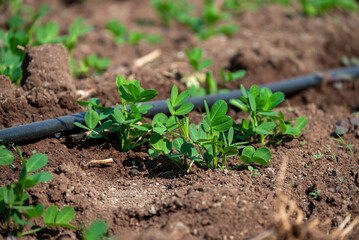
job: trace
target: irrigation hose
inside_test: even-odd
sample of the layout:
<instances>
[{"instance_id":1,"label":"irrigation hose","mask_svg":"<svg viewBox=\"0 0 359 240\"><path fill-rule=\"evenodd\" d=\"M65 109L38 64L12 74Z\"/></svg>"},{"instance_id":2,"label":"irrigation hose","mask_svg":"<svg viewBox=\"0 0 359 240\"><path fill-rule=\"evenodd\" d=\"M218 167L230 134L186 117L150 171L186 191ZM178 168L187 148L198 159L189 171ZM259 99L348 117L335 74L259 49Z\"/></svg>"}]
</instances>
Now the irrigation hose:
<instances>
[{"instance_id":1,"label":"irrigation hose","mask_svg":"<svg viewBox=\"0 0 359 240\"><path fill-rule=\"evenodd\" d=\"M82 112L56 118L32 123L0 130L0 143L3 144L18 143L38 138L49 136L56 133L73 130L77 127L73 124L76 122L84 123L84 117L87 112ZM272 92L280 91L287 95L291 95L312 87L319 86L327 75L331 79L336 79L344 77L347 78L359 77L359 67L352 67L350 68L343 68L330 71L325 74L313 74L290 79L270 84L262 85L260 87L266 87L272 90ZM242 90L236 90L226 93L209 95L191 98L187 101L194 104L195 109L204 109L204 101L205 99L210 107L213 103L219 99L224 99L227 103L230 99L242 97ZM162 100L160 101L147 102L153 106L144 116L151 117L158 113L162 113L169 114L166 100Z\"/></svg>"}]
</instances>

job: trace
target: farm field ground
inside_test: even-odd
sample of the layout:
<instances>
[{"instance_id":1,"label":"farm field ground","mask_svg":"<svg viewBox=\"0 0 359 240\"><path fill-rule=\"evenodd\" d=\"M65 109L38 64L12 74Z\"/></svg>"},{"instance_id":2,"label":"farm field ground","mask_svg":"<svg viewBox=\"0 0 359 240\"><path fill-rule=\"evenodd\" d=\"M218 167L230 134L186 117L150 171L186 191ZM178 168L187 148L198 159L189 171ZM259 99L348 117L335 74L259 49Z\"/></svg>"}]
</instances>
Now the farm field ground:
<instances>
[{"instance_id":1,"label":"farm field ground","mask_svg":"<svg viewBox=\"0 0 359 240\"><path fill-rule=\"evenodd\" d=\"M270 234L266 239L320 239L333 233L349 214L352 222L359 214L359 159L358 128L341 136L345 144L333 140L336 123L341 120L350 121L359 109L359 81L352 79L334 85L328 77L322 85L288 96L278 108L289 118L306 117L309 122L299 136L275 146L269 146L272 156L268 166L252 165L260 175L251 176L246 166L235 170L221 169L212 170L193 165L188 173L182 172L170 161L164 157L153 159L148 154L149 142L125 153L119 151L118 141L101 139L85 141L73 144L68 141L69 133L18 143L26 160L35 152L47 154L49 160L44 170L52 174L53 179L28 190L29 203L73 207L76 213L72 224L82 229L99 218L107 222L110 235L120 239L250 239L265 233ZM180 24L174 23L168 28L162 26L149 1L138 0L108 1L91 0L67 4L61 1L23 1L36 7L45 2L51 9L51 14L45 16L44 21L58 22L60 35L66 33L69 25L80 15L86 24L92 25L93 30L81 37L73 52L74 59L80 59L92 53L111 59L111 64L102 75L76 78L71 75L67 48L51 44L25 48L27 63L23 65L23 86L16 86L4 75L0 75L0 129L58 117L84 111L76 101L97 97L106 108L120 102L115 80L117 75L138 79L144 89L156 89L159 93L154 100L164 100L171 97L172 86L176 84L181 92L187 89L182 79L193 72L183 50L200 46L205 57L213 60L211 67L216 79L220 78L219 67L233 71L245 69L248 74L237 81L224 83L224 88L238 90L242 83L246 88L254 84L261 85L303 75L344 67L343 57L359 57L359 14L334 9L323 16L310 18L302 15L299 8L270 4L255 11L246 11L232 19L240 27L233 36L217 35L199 42L192 32ZM152 44L142 41L135 45L116 45L109 31L103 27L112 19L116 19L129 28L150 34L162 34L162 43ZM27 236L23 239L81 239L81 232L59 228L52 228ZM15 168L0 166L0 184L9 184L18 178L21 168L20 160L13 148L7 148L13 151ZM154 51L160 52L159 56L141 66L135 64L137 60ZM231 106L228 114L237 123L247 115ZM88 161L113 158L114 162L102 165L88 166ZM295 204L297 213L286 217L282 206ZM0 27L5 30L9 11L0 12ZM345 239L359 239L359 227L355 226ZM239 155L228 160L227 165L239 165ZM201 111L192 111L189 116L199 122ZM304 214L300 222L294 222L299 213ZM320 152L325 156L319 159L313 157ZM314 220L319 220L317 227L311 228ZM192 1L200 6L201 1ZM319 190L318 197L313 194Z\"/></svg>"}]
</instances>

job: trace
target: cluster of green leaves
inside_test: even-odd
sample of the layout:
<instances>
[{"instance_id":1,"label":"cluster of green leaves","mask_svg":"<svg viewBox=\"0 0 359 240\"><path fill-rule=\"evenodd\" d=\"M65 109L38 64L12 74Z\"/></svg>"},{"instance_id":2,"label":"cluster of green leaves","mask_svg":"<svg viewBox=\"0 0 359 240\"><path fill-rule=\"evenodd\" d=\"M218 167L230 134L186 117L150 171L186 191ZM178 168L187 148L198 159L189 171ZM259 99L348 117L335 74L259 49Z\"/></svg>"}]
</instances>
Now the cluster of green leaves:
<instances>
[{"instance_id":1,"label":"cluster of green leaves","mask_svg":"<svg viewBox=\"0 0 359 240\"><path fill-rule=\"evenodd\" d=\"M223 8L227 10L239 14L237 13L241 13L244 11L254 11L260 8L261 7L266 5L270 3L278 3L282 5L287 5L292 1L290 0L225 0L222 6Z\"/></svg>"},{"instance_id":2,"label":"cluster of green leaves","mask_svg":"<svg viewBox=\"0 0 359 240\"><path fill-rule=\"evenodd\" d=\"M272 110L284 100L285 95L281 92L272 93L270 89L266 88L259 89L258 85L253 85L248 92L241 84L242 96L238 99L234 99L230 100L230 103L245 112L249 112L250 120L244 119L242 120L241 124L236 124L235 128L238 132L237 138L243 140L250 142L260 142L264 145L275 144L277 145L291 136L299 136L301 131L307 125L307 119L302 116L298 117L294 124L292 119L286 120L282 111L278 112Z\"/></svg>"},{"instance_id":3,"label":"cluster of green leaves","mask_svg":"<svg viewBox=\"0 0 359 240\"><path fill-rule=\"evenodd\" d=\"M119 108L106 108L98 104L100 99L94 98L87 101L78 101L79 105L88 106L89 110L85 116L85 120L86 126L78 122L74 125L92 132L88 137L91 138L103 138L108 139L108 134L115 134L118 136L120 143L120 150L126 152L148 141L145 137L152 129L151 124L141 123L143 119L142 114L145 114L153 106L146 104L142 105L157 96L158 92L152 89L145 90L140 87L140 83L136 79L127 80L121 76L117 76L116 81L119 94L121 98L121 104L116 104Z\"/></svg>"},{"instance_id":4,"label":"cluster of green leaves","mask_svg":"<svg viewBox=\"0 0 359 240\"><path fill-rule=\"evenodd\" d=\"M93 71L95 75L99 75L108 67L110 63L110 59L106 58L100 58L95 54L90 54L89 56L76 63L76 62L73 58L70 63L71 71L73 76L87 76L91 70L92 71Z\"/></svg>"},{"instance_id":5,"label":"cluster of green leaves","mask_svg":"<svg viewBox=\"0 0 359 240\"><path fill-rule=\"evenodd\" d=\"M152 147L149 151L151 157L158 157L159 154L164 154L176 164L182 171L188 171L194 163L214 169L218 168L225 168L226 161L228 157L232 157L238 154L238 149L243 148L243 142L233 143L234 138L233 119L226 115L228 107L225 101L221 100L216 101L210 110L205 101L206 112L203 116L203 122L197 126L192 123L190 125L190 120L187 115L194 107L192 103L186 102L190 96L190 92L187 90L179 94L177 86L173 86L171 94L171 99L167 99L167 103L171 116L169 117L162 113L157 114L153 119L152 123L153 133L151 134L150 141Z\"/></svg>"},{"instance_id":6,"label":"cluster of green leaves","mask_svg":"<svg viewBox=\"0 0 359 240\"><path fill-rule=\"evenodd\" d=\"M111 20L107 22L106 27L112 34L116 43L116 44L120 45L125 44L135 45L139 43L142 39L144 39L149 43L154 44L159 43L163 40L161 35L155 35L147 34L137 31L129 31L125 26L120 24L117 20Z\"/></svg>"},{"instance_id":7,"label":"cluster of green leaves","mask_svg":"<svg viewBox=\"0 0 359 240\"><path fill-rule=\"evenodd\" d=\"M35 44L36 38L34 40L34 35L35 31L38 26L41 19L48 11L47 7L43 4L36 13L30 6L22 5L22 1L15 0L9 2L11 7L12 13L11 17L7 20L7 26L11 29L7 32L1 29L0 30L0 37L2 44L0 49L1 53L0 66L0 74L8 76L13 83L20 84L22 76L21 64L26 54L22 50L18 49L18 45L23 47L29 44Z\"/></svg>"},{"instance_id":8,"label":"cluster of green leaves","mask_svg":"<svg viewBox=\"0 0 359 240\"><path fill-rule=\"evenodd\" d=\"M211 65L212 61L211 59L206 59L202 60L203 50L195 46L190 52L187 48L185 51L187 57L194 71L194 74L186 78L186 84L188 89L190 90L191 96L195 97L198 96L203 96L207 94L214 94L228 92L228 89L225 89L223 85L228 82L232 82L237 80L245 76L246 72L245 70L240 70L233 73L229 71L225 71L222 69L219 70L222 79L222 83L219 90L218 84L213 75L213 71L208 71L205 73L200 72L207 68Z\"/></svg>"},{"instance_id":9,"label":"cluster of green leaves","mask_svg":"<svg viewBox=\"0 0 359 240\"><path fill-rule=\"evenodd\" d=\"M19 85L22 77L22 72L21 65L25 56L25 52L17 47L20 46L24 47L27 45L34 46L51 43L62 43L71 53L80 36L91 30L91 26L82 27L82 19L78 17L75 23L70 25L69 30L69 34L64 36L58 36L59 28L58 24L54 22L49 22L43 25L38 24L42 17L49 12L48 8L43 4L35 13L29 6L21 5L22 1L16 0L10 2L12 11L12 15L8 20L7 24L10 30L6 32L0 28L0 38L2 42L1 50L0 69L0 74L8 76L13 82Z\"/></svg>"},{"instance_id":10,"label":"cluster of green leaves","mask_svg":"<svg viewBox=\"0 0 359 240\"><path fill-rule=\"evenodd\" d=\"M358 8L357 3L355 0L300 0L300 2L302 9L303 13L308 16L314 16L323 15L329 10L335 8L337 8L348 11L352 11L357 12Z\"/></svg>"},{"instance_id":11,"label":"cluster of green leaves","mask_svg":"<svg viewBox=\"0 0 359 240\"><path fill-rule=\"evenodd\" d=\"M196 34L199 39L203 40L218 34L223 34L229 36L234 34L237 30L237 25L228 23L222 24L222 22L227 20L230 18L230 14L222 11L215 5L213 0L203 0L203 8L199 16L196 16L195 12L197 12L187 1L179 0L175 1L163 0L152 0L152 5L158 14L163 23L168 27L170 23L173 20L183 24L188 27Z\"/></svg>"},{"instance_id":12,"label":"cluster of green leaves","mask_svg":"<svg viewBox=\"0 0 359 240\"><path fill-rule=\"evenodd\" d=\"M73 207L65 207L59 212L56 206L50 206L46 211L43 217L44 222L46 227L38 227L34 228L29 231L24 232L26 225L30 226L35 225L29 220L36 218L41 217L45 209L42 204L25 206L25 203L29 196L25 193L26 189L33 187L38 183L42 183L50 180L52 176L50 173L43 171L28 175L44 167L48 160L47 156L44 154L37 154L33 155L26 161L23 156L18 146L17 149L22 165L22 169L18 181L12 183L8 186L4 185L0 188L0 208L1 220L4 221L5 227L4 231L18 237L34 233L44 229L47 227L55 227L59 226L72 229L78 229L68 223L74 218L75 213ZM4 148L4 146L0 146L0 165L9 165L13 163L14 159L12 152Z\"/></svg>"},{"instance_id":13,"label":"cluster of green leaves","mask_svg":"<svg viewBox=\"0 0 359 240\"><path fill-rule=\"evenodd\" d=\"M216 101L210 110L205 100L205 106L206 112L203 116L203 122L198 125L190 124L190 119L187 115L193 108L193 104L187 101L190 96L190 92L188 90L178 94L178 88L173 86L170 99L167 99L167 104L171 116L169 117L162 113L157 114L153 119L152 124L153 133L151 134L150 141L152 148L148 150L151 157L156 158L160 154L164 154L178 166L182 171L189 171L190 167L195 163L201 166L205 166L213 169L226 167L226 161L228 157L232 157L238 155L238 150L243 148L240 158L243 163L232 168L233 169L249 164L254 163L267 166L271 156L270 150L266 147L261 147L257 149L250 145L246 146L244 145L260 142L265 146L271 143L279 144L290 136L299 136L300 132L307 123L307 119L301 116L296 119L295 127L291 122L294 120L285 120L282 112L278 113L272 110L284 100L284 93L278 92L273 94L267 87L260 90L258 86L253 85L248 93L242 85L243 96L239 99L231 100L232 104L241 108L242 110L250 113L250 121L243 119L241 124L235 124L232 119L227 115L228 107L225 101L221 100Z\"/></svg>"}]
</instances>

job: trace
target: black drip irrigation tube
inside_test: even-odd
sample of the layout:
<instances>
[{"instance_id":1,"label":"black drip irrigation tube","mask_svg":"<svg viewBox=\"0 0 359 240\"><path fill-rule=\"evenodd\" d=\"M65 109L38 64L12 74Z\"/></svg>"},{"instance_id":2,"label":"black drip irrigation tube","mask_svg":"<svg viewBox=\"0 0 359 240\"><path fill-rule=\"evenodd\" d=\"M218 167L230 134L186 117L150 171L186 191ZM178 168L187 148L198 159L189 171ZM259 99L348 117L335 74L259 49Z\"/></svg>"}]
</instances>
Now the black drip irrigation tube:
<instances>
[{"instance_id":1,"label":"black drip irrigation tube","mask_svg":"<svg viewBox=\"0 0 359 240\"><path fill-rule=\"evenodd\" d=\"M87 112L82 112L74 114L60 117L54 119L46 120L0 130L0 143L3 144L17 143L48 136L66 131L73 130L77 127L73 124L76 122L84 123L84 117ZM295 94L308 88L317 86L321 84L326 75L330 79L353 78L359 76L359 67L352 67L333 70L326 73L315 74L303 76L265 85L261 85L260 88L267 87L273 92L280 91L287 95ZM226 93L209 95L190 98L187 102L193 103L196 109L204 109L204 100L206 100L209 106L219 99L224 99L227 103L230 99L242 97L242 90L236 90ZM169 114L166 100L147 102L153 106L144 116L151 117L158 113L162 113Z\"/></svg>"}]
</instances>

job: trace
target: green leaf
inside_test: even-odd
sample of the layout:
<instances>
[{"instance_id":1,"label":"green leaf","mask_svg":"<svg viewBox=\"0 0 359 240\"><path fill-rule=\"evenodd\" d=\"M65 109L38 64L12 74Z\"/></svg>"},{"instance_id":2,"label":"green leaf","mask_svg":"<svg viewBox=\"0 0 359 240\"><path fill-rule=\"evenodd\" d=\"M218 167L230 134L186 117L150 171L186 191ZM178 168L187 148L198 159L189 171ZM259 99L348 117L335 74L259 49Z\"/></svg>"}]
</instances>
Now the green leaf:
<instances>
[{"instance_id":1,"label":"green leaf","mask_svg":"<svg viewBox=\"0 0 359 240\"><path fill-rule=\"evenodd\" d=\"M275 92L275 93L271 95L268 101L269 105L269 108L266 110L271 110L282 102L283 102L285 97L284 93L280 92Z\"/></svg>"},{"instance_id":2,"label":"green leaf","mask_svg":"<svg viewBox=\"0 0 359 240\"><path fill-rule=\"evenodd\" d=\"M212 62L212 60L210 59L205 59L204 61L199 64L198 70L201 70L210 66Z\"/></svg>"},{"instance_id":3,"label":"green leaf","mask_svg":"<svg viewBox=\"0 0 359 240\"><path fill-rule=\"evenodd\" d=\"M114 122L120 123L120 124L124 122L125 120L125 118L121 110L117 108L114 108L113 110L113 114L112 112L111 116Z\"/></svg>"},{"instance_id":4,"label":"green leaf","mask_svg":"<svg viewBox=\"0 0 359 240\"><path fill-rule=\"evenodd\" d=\"M187 89L186 91L181 92L177 98L176 97L176 102L172 102L174 107L180 106L182 104L189 99L190 95L190 93Z\"/></svg>"},{"instance_id":5,"label":"green leaf","mask_svg":"<svg viewBox=\"0 0 359 240\"><path fill-rule=\"evenodd\" d=\"M172 106L173 103L169 100L171 99L167 99L167 104L169 111L171 114L171 115L175 115L175 111L173 105Z\"/></svg>"},{"instance_id":6,"label":"green leaf","mask_svg":"<svg viewBox=\"0 0 359 240\"><path fill-rule=\"evenodd\" d=\"M57 23L53 22L50 22L45 25L37 28L35 33L37 40L39 44L54 43L56 42L56 39L55 39L58 33L59 29L59 27Z\"/></svg>"},{"instance_id":7,"label":"green leaf","mask_svg":"<svg viewBox=\"0 0 359 240\"><path fill-rule=\"evenodd\" d=\"M247 105L240 100L238 99L232 99L228 102L231 104L236 107L240 108L243 112L247 112L248 110L248 109Z\"/></svg>"},{"instance_id":8,"label":"green leaf","mask_svg":"<svg viewBox=\"0 0 359 240\"><path fill-rule=\"evenodd\" d=\"M44 208L45 207L41 204L40 204L35 207L35 208L27 210L26 213L27 214L29 218L35 218L39 217L43 214Z\"/></svg>"},{"instance_id":9,"label":"green leaf","mask_svg":"<svg viewBox=\"0 0 359 240\"><path fill-rule=\"evenodd\" d=\"M158 93L156 90L150 89L146 89L148 90L145 90L141 92L141 96L140 99L137 100L137 102L146 102L151 100L155 97L156 97Z\"/></svg>"},{"instance_id":10,"label":"green leaf","mask_svg":"<svg viewBox=\"0 0 359 240\"><path fill-rule=\"evenodd\" d=\"M226 116L219 116L214 118L212 123L212 127L214 130L219 132L226 131L233 125L233 121L231 117L224 115Z\"/></svg>"},{"instance_id":11,"label":"green leaf","mask_svg":"<svg viewBox=\"0 0 359 240\"><path fill-rule=\"evenodd\" d=\"M171 101L175 107L176 105L177 107L176 103L176 100L178 96L178 87L175 85L173 85L171 92Z\"/></svg>"},{"instance_id":12,"label":"green leaf","mask_svg":"<svg viewBox=\"0 0 359 240\"><path fill-rule=\"evenodd\" d=\"M90 131L91 129L84 125L78 122L74 122L74 125L80 128L86 129L86 130Z\"/></svg>"},{"instance_id":13,"label":"green leaf","mask_svg":"<svg viewBox=\"0 0 359 240\"><path fill-rule=\"evenodd\" d=\"M194 107L193 103L186 102L188 103L185 103L181 106L175 111L175 115L179 116L181 115L185 115L190 112L191 112Z\"/></svg>"},{"instance_id":14,"label":"green leaf","mask_svg":"<svg viewBox=\"0 0 359 240\"><path fill-rule=\"evenodd\" d=\"M43 154L34 154L36 155L32 155L28 160L26 164L27 170L28 173L33 172L45 166L48 161L48 159L47 155Z\"/></svg>"},{"instance_id":15,"label":"green leaf","mask_svg":"<svg viewBox=\"0 0 359 240\"><path fill-rule=\"evenodd\" d=\"M304 128L307 124L307 122L308 122L306 117L300 116L299 116L296 121L296 128L300 130Z\"/></svg>"},{"instance_id":16,"label":"green leaf","mask_svg":"<svg viewBox=\"0 0 359 240\"><path fill-rule=\"evenodd\" d=\"M55 224L55 220L58 213L58 209L57 206L53 205L49 207L48 208L45 213L43 219L45 224L48 225Z\"/></svg>"},{"instance_id":17,"label":"green leaf","mask_svg":"<svg viewBox=\"0 0 359 240\"><path fill-rule=\"evenodd\" d=\"M254 129L256 133L263 135L272 134L270 131L274 129L276 126L277 125L273 122L265 122L261 124Z\"/></svg>"},{"instance_id":18,"label":"green leaf","mask_svg":"<svg viewBox=\"0 0 359 240\"><path fill-rule=\"evenodd\" d=\"M241 154L240 158L243 163L247 164L251 162L252 162L252 157L255 151L255 148L252 146L246 146L243 150Z\"/></svg>"},{"instance_id":19,"label":"green leaf","mask_svg":"<svg viewBox=\"0 0 359 240\"><path fill-rule=\"evenodd\" d=\"M59 212L58 213L55 219L55 222L58 224L66 224L70 222L74 217L75 216L75 212L73 208L68 206L66 207L65 207Z\"/></svg>"},{"instance_id":20,"label":"green leaf","mask_svg":"<svg viewBox=\"0 0 359 240\"><path fill-rule=\"evenodd\" d=\"M41 171L41 172L33 174L33 175L28 176L28 179L32 180L38 183L40 183L48 181L52 179L52 175L51 174L47 172Z\"/></svg>"},{"instance_id":21,"label":"green leaf","mask_svg":"<svg viewBox=\"0 0 359 240\"><path fill-rule=\"evenodd\" d=\"M269 111L267 112L257 112L258 115L267 116L275 116L279 113L275 112Z\"/></svg>"},{"instance_id":22,"label":"green leaf","mask_svg":"<svg viewBox=\"0 0 359 240\"><path fill-rule=\"evenodd\" d=\"M249 93L248 96L249 100L249 104L251 111L255 112L257 110L255 98L253 94Z\"/></svg>"},{"instance_id":23,"label":"green leaf","mask_svg":"<svg viewBox=\"0 0 359 240\"><path fill-rule=\"evenodd\" d=\"M260 147L262 148L258 148L254 153L252 157L253 162L255 162L265 166L268 166L268 162L271 158L272 155L269 149L265 147Z\"/></svg>"},{"instance_id":24,"label":"green leaf","mask_svg":"<svg viewBox=\"0 0 359 240\"><path fill-rule=\"evenodd\" d=\"M287 127L285 123L281 118L279 121L279 126L281 134L282 133L286 133L287 129Z\"/></svg>"},{"instance_id":25,"label":"green leaf","mask_svg":"<svg viewBox=\"0 0 359 240\"><path fill-rule=\"evenodd\" d=\"M6 149L0 149L0 165L9 165L13 163L14 159L13 153L10 151Z\"/></svg>"},{"instance_id":26,"label":"green leaf","mask_svg":"<svg viewBox=\"0 0 359 240\"><path fill-rule=\"evenodd\" d=\"M211 116L207 115L203 118L203 130L204 128L205 132L209 132L210 130L211 122L210 117Z\"/></svg>"},{"instance_id":27,"label":"green leaf","mask_svg":"<svg viewBox=\"0 0 359 240\"><path fill-rule=\"evenodd\" d=\"M232 146L228 146L224 148L224 154L228 156L230 156L237 155L238 153L238 151L236 147Z\"/></svg>"},{"instance_id":28,"label":"green leaf","mask_svg":"<svg viewBox=\"0 0 359 240\"><path fill-rule=\"evenodd\" d=\"M172 145L174 149L180 153L184 154L183 153L181 150L182 145L186 142L181 138L177 138L173 140Z\"/></svg>"},{"instance_id":29,"label":"green leaf","mask_svg":"<svg viewBox=\"0 0 359 240\"><path fill-rule=\"evenodd\" d=\"M159 134L155 132L151 134L150 138L150 142L151 144L155 149L160 151L166 154L170 153L171 151L171 144L169 140L167 139L163 139L163 137Z\"/></svg>"},{"instance_id":30,"label":"green leaf","mask_svg":"<svg viewBox=\"0 0 359 240\"><path fill-rule=\"evenodd\" d=\"M233 127L231 127L228 132L228 136L227 137L228 141L228 145L231 145L233 141L234 135L234 131Z\"/></svg>"},{"instance_id":31,"label":"green leaf","mask_svg":"<svg viewBox=\"0 0 359 240\"><path fill-rule=\"evenodd\" d=\"M240 85L241 89L242 92L243 96L243 97L248 98L247 90L245 88L241 83L241 87Z\"/></svg>"},{"instance_id":32,"label":"green leaf","mask_svg":"<svg viewBox=\"0 0 359 240\"><path fill-rule=\"evenodd\" d=\"M257 96L258 98L259 92L259 87L256 85L252 85L252 86L249 91L249 93L253 95L255 99Z\"/></svg>"},{"instance_id":33,"label":"green leaf","mask_svg":"<svg viewBox=\"0 0 359 240\"><path fill-rule=\"evenodd\" d=\"M287 129L286 134L291 135L292 135L296 136L300 134L300 130L296 128L290 127L287 126Z\"/></svg>"},{"instance_id":34,"label":"green leaf","mask_svg":"<svg viewBox=\"0 0 359 240\"><path fill-rule=\"evenodd\" d=\"M268 88L265 87L261 89L260 92L260 98L264 100L266 102L268 102L269 99L272 94L271 90Z\"/></svg>"},{"instance_id":35,"label":"green leaf","mask_svg":"<svg viewBox=\"0 0 359 240\"><path fill-rule=\"evenodd\" d=\"M86 124L91 130L95 128L99 122L99 116L97 112L91 109L85 114L85 122Z\"/></svg>"},{"instance_id":36,"label":"green leaf","mask_svg":"<svg viewBox=\"0 0 359 240\"><path fill-rule=\"evenodd\" d=\"M93 223L86 229L83 239L86 240L98 240L103 239L107 231L107 226L105 222L101 221L97 221Z\"/></svg>"},{"instance_id":37,"label":"green leaf","mask_svg":"<svg viewBox=\"0 0 359 240\"><path fill-rule=\"evenodd\" d=\"M227 103L223 100L217 100L213 105L210 111L210 117L211 121L216 117L220 117L225 115L227 113L228 109Z\"/></svg>"},{"instance_id":38,"label":"green leaf","mask_svg":"<svg viewBox=\"0 0 359 240\"><path fill-rule=\"evenodd\" d=\"M196 127L195 124L191 123L193 124L190 124L189 129L189 134L191 139L195 142L197 142L199 135L198 137L198 132Z\"/></svg>"}]
</instances>

